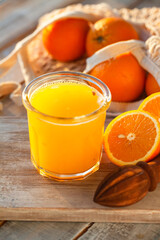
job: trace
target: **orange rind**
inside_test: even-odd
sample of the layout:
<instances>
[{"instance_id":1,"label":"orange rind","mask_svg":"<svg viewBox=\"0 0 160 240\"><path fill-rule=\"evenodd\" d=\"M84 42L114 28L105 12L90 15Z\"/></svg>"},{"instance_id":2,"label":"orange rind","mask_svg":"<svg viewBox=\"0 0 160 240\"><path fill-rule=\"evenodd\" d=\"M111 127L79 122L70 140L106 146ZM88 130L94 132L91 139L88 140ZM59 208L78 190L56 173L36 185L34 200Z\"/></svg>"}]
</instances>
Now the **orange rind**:
<instances>
[{"instance_id":1,"label":"orange rind","mask_svg":"<svg viewBox=\"0 0 160 240\"><path fill-rule=\"evenodd\" d=\"M135 164L140 161L148 161L154 158L160 151L160 125L156 118L154 118L151 114L144 111L134 110L132 111L126 112L120 115L111 121L106 130L104 136L104 148L107 155L110 161L117 165L121 166L122 165Z\"/></svg>"}]
</instances>

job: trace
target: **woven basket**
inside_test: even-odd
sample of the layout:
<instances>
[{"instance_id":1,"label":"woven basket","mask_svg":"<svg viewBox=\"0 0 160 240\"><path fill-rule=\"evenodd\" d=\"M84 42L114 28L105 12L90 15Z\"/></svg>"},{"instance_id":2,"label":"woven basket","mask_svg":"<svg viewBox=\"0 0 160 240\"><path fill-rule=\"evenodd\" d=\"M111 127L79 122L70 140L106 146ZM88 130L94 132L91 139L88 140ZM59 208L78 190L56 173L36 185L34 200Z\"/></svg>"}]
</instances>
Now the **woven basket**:
<instances>
[{"instance_id":1,"label":"woven basket","mask_svg":"<svg viewBox=\"0 0 160 240\"><path fill-rule=\"evenodd\" d=\"M119 10L113 9L106 4L86 5L77 4L61 9L59 9L47 14L40 18L38 27L32 34L18 43L12 53L6 58L0 61L0 73L2 77L7 71L7 70L13 66L17 60L17 56L26 84L36 77L45 73L62 70L79 71L83 72L86 68L89 61L85 59L85 58L74 62L64 63L53 60L43 47L41 36L41 30L52 22L62 18L73 17L83 18L93 22L105 17L115 16L119 16L132 23L138 32L140 38L143 42L141 47L143 51L135 55L142 66L144 68L154 76L159 84L160 86L160 60L159 56L160 50L160 8L147 8L130 10L125 8ZM136 109L142 101L138 99L138 101L126 103L112 102L109 111L111 115L117 115L124 111ZM17 95L16 91L16 101L18 96L21 102L21 95L19 90ZM12 94L11 96L13 100L15 96ZM109 53L107 58L112 57ZM128 44L126 40L125 45ZM110 54L110 47L109 52Z\"/></svg>"}]
</instances>

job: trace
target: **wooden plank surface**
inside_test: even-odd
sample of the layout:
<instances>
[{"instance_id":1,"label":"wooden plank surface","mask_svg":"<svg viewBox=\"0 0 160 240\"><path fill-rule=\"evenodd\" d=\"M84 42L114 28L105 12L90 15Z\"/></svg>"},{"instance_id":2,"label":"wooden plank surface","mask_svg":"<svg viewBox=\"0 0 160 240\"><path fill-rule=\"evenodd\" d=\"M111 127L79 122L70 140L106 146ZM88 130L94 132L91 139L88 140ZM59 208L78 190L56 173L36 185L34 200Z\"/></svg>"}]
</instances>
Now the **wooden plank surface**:
<instances>
[{"instance_id":1,"label":"wooden plank surface","mask_svg":"<svg viewBox=\"0 0 160 240\"><path fill-rule=\"evenodd\" d=\"M78 224L82 223L77 223L77 225L72 225L72 223L64 223L64 228L62 223L48 222L44 222L42 225L40 221L35 224L32 222L6 222L0 221L0 240L9 240L26 239L35 240L36 233L39 239L43 240L48 239L55 239L54 236L56 236L56 240L61 239L69 240L72 239L80 239L87 240L85 239L112 240L120 240L127 239L131 240L139 239L152 240L156 240L160 239L160 224L146 224L120 223L122 224L116 223L115 224L109 223L94 223L91 227L91 232L90 227L86 233L86 227L84 227L84 233L80 226L78 230ZM107 2L112 6L117 8L126 6L131 8L136 7L151 7L156 6L160 7L160 0L154 0L153 1L147 0L139 0L135 1L129 0L120 0L122 1L114 0L85 0L85 3ZM3 112L0 112L0 116L22 116L26 115L24 108L16 106L8 97L2 100L4 104L4 108ZM4 51L0 53L0 57L4 57L13 49L14 45L10 45L9 49L4 49ZM77 232L76 238L68 234L68 232L74 231L74 228ZM9 2L16 6L15 4L15 0L13 1L4 1ZM16 41L10 38L10 44ZM6 6L4 14L7 8L9 10L9 5ZM22 34L21 37L17 36L17 39L23 38ZM0 7L0 17L2 12ZM54 223L55 224L60 227L55 227ZM71 226L66 228L65 225ZM11 20L9 24L13 24ZM20 0L19 0L19 2L25 2ZM11 15L9 13L7 17ZM79 231L81 233L79 236ZM129 232L131 234L126 234ZM21 21L21 19L18 20Z\"/></svg>"},{"instance_id":2,"label":"wooden plank surface","mask_svg":"<svg viewBox=\"0 0 160 240\"><path fill-rule=\"evenodd\" d=\"M36 240L72 240L70 239L77 240L119 240L123 239L130 240L160 240L160 228L159 224L144 224L122 223L96 223L92 224L82 223L49 222L26 222L7 221L0 229L0 239L3 240Z\"/></svg>"},{"instance_id":3,"label":"wooden plank surface","mask_svg":"<svg viewBox=\"0 0 160 240\"><path fill-rule=\"evenodd\" d=\"M0 153L1 157L0 166L0 220L31 220L58 221L99 222L160 222L160 186L158 186L156 191L147 195L143 200L131 206L123 208L109 208L101 206L93 202L94 193L99 183L109 172L113 171L117 167L109 163L105 154L103 154L102 164L99 171L98 171L83 181L76 181L71 183L67 182L63 183L50 180L39 175L31 163L30 158L28 134L27 122L26 118L1 117L0 122Z\"/></svg>"},{"instance_id":4,"label":"wooden plank surface","mask_svg":"<svg viewBox=\"0 0 160 240\"><path fill-rule=\"evenodd\" d=\"M88 231L83 234L78 240L121 240L119 239L125 240L123 239L130 240L159 240L160 238L160 225L158 224L146 224L120 223L114 224L116 223L94 223L88 230Z\"/></svg>"},{"instance_id":5,"label":"wooden plank surface","mask_svg":"<svg viewBox=\"0 0 160 240\"><path fill-rule=\"evenodd\" d=\"M7 240L5 239L12 240L44 240L42 239L51 240L64 240L77 239L77 236L81 234L84 230L85 229L87 229L90 224L88 223L67 223L63 222L59 223L51 222L19 222L11 221L13 222L7 221L0 229L0 239L3 240Z\"/></svg>"}]
</instances>

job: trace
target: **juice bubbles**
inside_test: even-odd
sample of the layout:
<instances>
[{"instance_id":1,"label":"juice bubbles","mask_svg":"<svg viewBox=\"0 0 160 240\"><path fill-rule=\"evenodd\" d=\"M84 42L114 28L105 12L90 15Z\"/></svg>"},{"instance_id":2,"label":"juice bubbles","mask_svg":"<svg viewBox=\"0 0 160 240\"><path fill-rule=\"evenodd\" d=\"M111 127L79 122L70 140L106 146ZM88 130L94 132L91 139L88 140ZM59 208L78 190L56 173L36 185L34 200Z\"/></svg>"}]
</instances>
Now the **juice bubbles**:
<instances>
[{"instance_id":1,"label":"juice bubbles","mask_svg":"<svg viewBox=\"0 0 160 240\"><path fill-rule=\"evenodd\" d=\"M98 87L95 88L84 81L70 78L63 75L61 79L57 79L53 81L43 81L28 94L28 100L33 109L27 108L28 112L28 119L30 142L32 162L41 174L58 180L81 179L98 169L101 157L103 135L104 129L104 123L106 115L106 110L109 105L110 99L107 97L107 103L104 95L98 91Z\"/></svg>"}]
</instances>

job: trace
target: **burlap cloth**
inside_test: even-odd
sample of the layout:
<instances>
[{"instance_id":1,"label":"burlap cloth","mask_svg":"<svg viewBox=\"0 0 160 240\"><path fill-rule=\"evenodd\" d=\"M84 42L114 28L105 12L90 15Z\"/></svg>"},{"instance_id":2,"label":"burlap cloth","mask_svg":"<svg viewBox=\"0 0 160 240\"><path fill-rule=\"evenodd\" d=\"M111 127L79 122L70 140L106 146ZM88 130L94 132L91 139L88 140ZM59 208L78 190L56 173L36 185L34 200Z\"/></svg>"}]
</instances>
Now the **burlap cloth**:
<instances>
[{"instance_id":1,"label":"burlap cloth","mask_svg":"<svg viewBox=\"0 0 160 240\"><path fill-rule=\"evenodd\" d=\"M62 9L55 10L47 14L40 18L38 27L33 33L21 41L17 43L15 49L4 59L0 61L0 97L5 95L10 94L12 100L17 104L21 105L21 87L20 83L12 82L4 82L3 79L7 77L8 71L10 71L18 61L26 84L36 77L42 74L55 71L66 70L86 72L89 72L94 65L100 62L116 56L117 55L124 52L131 51L137 59L142 67L152 74L160 86L160 12L160 8L152 8L134 9L130 10L125 8L119 10L117 9L113 9L106 4L88 5L75 4ZM139 35L140 41L133 40L116 43L109 46L95 56L93 56L87 59L84 58L73 62L65 63L54 60L50 57L48 53L44 50L41 39L41 30L52 22L62 18L73 17L83 18L93 22L93 23L102 18L111 16L118 16L123 18L133 24ZM108 112L112 115L117 115L122 112L137 108L142 101L141 99L136 101L127 103L114 102L113 101Z\"/></svg>"}]
</instances>

